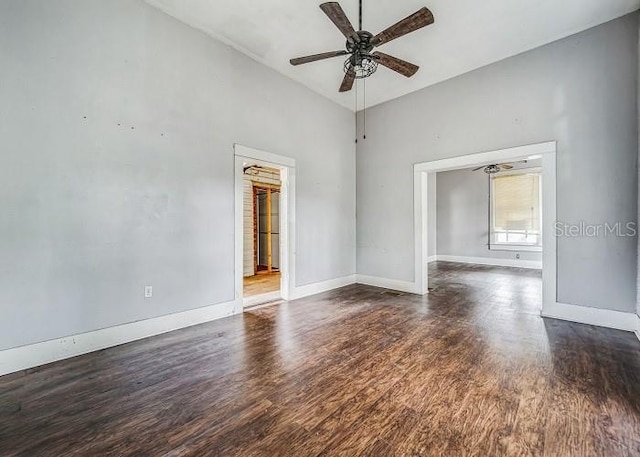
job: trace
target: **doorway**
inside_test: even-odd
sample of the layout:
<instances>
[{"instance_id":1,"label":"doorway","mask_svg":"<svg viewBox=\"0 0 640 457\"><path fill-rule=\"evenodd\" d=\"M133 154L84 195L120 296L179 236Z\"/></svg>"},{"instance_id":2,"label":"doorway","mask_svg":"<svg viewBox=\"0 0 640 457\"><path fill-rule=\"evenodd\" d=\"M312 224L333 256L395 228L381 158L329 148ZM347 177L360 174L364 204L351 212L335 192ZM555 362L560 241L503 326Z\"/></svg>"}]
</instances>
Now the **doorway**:
<instances>
[{"instance_id":1,"label":"doorway","mask_svg":"<svg viewBox=\"0 0 640 457\"><path fill-rule=\"evenodd\" d=\"M435 173L435 205L428 216L435 220L435 225L428 228L431 242L428 247L429 263L428 268L429 290L443 291L452 289L472 295L491 295L497 291L492 304L496 316L516 305L518 312L540 313L542 300L541 295L541 277L543 249L541 223L542 203L540 198L542 177L540 156L520 160L475 167L468 167Z\"/></svg>"},{"instance_id":2,"label":"doorway","mask_svg":"<svg viewBox=\"0 0 640 457\"><path fill-rule=\"evenodd\" d=\"M235 156L235 313L251 307L281 300L289 300L292 295L295 282L295 257L294 253L295 239L295 160L282 156L236 144L234 146Z\"/></svg>"},{"instance_id":3,"label":"doorway","mask_svg":"<svg viewBox=\"0 0 640 457\"><path fill-rule=\"evenodd\" d=\"M244 165L243 172L243 189L244 193L243 206L243 295L247 301L257 304L281 298L280 251L280 208L281 186L280 173L278 169L255 164Z\"/></svg>"},{"instance_id":4,"label":"doorway","mask_svg":"<svg viewBox=\"0 0 640 457\"><path fill-rule=\"evenodd\" d=\"M429 275L428 265L429 259L429 252L434 245L436 220L435 216L436 198L436 173L464 168L483 166L487 164L524 160L535 157L541 159L544 178L541 189L542 213L542 243L545 248L542 252L542 314L555 305L557 297L557 241L554 235L554 226L556 219L556 142L547 142L501 150L468 155L422 163L414 164L414 196L415 276L413 285L415 293L424 294L428 293Z\"/></svg>"}]
</instances>

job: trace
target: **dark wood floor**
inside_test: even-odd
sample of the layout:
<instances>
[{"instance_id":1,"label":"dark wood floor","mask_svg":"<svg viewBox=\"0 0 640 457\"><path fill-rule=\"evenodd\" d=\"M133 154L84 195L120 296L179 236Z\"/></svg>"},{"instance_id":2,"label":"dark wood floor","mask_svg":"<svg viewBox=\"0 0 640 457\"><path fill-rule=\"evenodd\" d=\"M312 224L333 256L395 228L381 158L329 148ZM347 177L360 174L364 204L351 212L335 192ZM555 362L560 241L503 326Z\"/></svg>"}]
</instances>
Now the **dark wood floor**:
<instances>
[{"instance_id":1,"label":"dark wood floor","mask_svg":"<svg viewBox=\"0 0 640 457\"><path fill-rule=\"evenodd\" d=\"M221 320L61 362L22 374L0 378L0 456L429 456L640 456L640 344L633 334L540 318L538 314L541 293L540 274L534 271L440 263L431 267L433 289L427 298L364 286L355 286Z\"/></svg>"}]
</instances>

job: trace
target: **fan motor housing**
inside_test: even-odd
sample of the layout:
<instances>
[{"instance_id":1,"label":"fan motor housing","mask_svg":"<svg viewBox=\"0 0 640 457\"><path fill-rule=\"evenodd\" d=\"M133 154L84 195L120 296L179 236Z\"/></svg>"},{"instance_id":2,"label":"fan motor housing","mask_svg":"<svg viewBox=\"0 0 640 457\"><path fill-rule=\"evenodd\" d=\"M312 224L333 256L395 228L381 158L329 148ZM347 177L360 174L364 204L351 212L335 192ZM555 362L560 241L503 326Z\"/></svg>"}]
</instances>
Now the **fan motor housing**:
<instances>
[{"instance_id":1,"label":"fan motor housing","mask_svg":"<svg viewBox=\"0 0 640 457\"><path fill-rule=\"evenodd\" d=\"M348 40L346 43L346 48L348 52L352 53L358 51L364 54L369 54L373 49L373 45L371 45L371 41L373 38L373 34L367 31L361 31L356 32L360 38L360 42L356 42L353 40Z\"/></svg>"}]
</instances>

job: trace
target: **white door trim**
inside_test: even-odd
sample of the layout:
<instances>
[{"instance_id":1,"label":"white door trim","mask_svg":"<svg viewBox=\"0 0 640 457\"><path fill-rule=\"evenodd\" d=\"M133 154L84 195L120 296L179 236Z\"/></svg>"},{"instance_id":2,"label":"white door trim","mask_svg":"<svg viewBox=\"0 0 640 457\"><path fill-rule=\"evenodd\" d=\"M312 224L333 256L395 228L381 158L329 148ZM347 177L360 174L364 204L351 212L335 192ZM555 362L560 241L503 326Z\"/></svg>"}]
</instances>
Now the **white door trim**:
<instances>
[{"instance_id":1,"label":"white door trim","mask_svg":"<svg viewBox=\"0 0 640 457\"><path fill-rule=\"evenodd\" d=\"M545 306L555 306L557 299L557 242L554 230L554 224L556 220L556 161L557 143L553 141L543 143L479 153L414 164L414 245L415 265L414 292L423 295L428 292L428 266L427 248L430 235L427 230L428 198L428 177L438 172L469 168L491 163L537 158L542 158L543 175L542 180L543 256L543 314Z\"/></svg>"},{"instance_id":2,"label":"white door trim","mask_svg":"<svg viewBox=\"0 0 640 457\"><path fill-rule=\"evenodd\" d=\"M280 254L281 292L283 300L289 300L293 298L295 285L295 177L296 163L294 159L287 157L236 144L234 148L235 162L235 190L234 194L235 206L235 266L234 270L235 286L235 313L241 313L244 307L243 302L243 187L244 165L248 163L266 166L280 170L281 187L280 226Z\"/></svg>"}]
</instances>

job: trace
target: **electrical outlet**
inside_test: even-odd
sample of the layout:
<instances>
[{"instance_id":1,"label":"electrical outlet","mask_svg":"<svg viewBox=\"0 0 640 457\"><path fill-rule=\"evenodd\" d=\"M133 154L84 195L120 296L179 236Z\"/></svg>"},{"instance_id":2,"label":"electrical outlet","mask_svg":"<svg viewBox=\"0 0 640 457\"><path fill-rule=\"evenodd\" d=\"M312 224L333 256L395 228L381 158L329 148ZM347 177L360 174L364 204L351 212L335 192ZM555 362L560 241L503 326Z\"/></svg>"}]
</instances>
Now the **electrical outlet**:
<instances>
[{"instance_id":1,"label":"electrical outlet","mask_svg":"<svg viewBox=\"0 0 640 457\"><path fill-rule=\"evenodd\" d=\"M153 294L153 290L152 286L145 286L144 291L144 297L147 298L152 298Z\"/></svg>"},{"instance_id":2,"label":"electrical outlet","mask_svg":"<svg viewBox=\"0 0 640 457\"><path fill-rule=\"evenodd\" d=\"M516 259L520 259L520 255L518 252L515 256Z\"/></svg>"}]
</instances>

